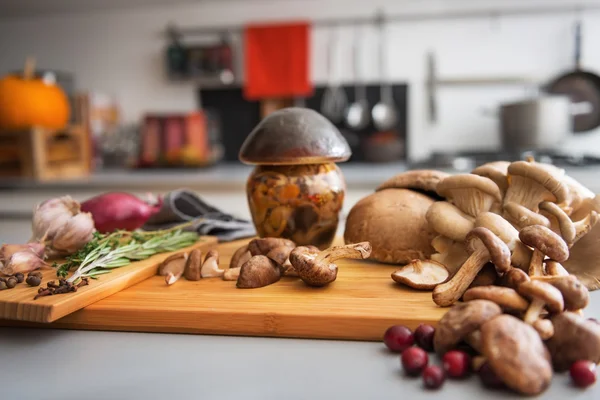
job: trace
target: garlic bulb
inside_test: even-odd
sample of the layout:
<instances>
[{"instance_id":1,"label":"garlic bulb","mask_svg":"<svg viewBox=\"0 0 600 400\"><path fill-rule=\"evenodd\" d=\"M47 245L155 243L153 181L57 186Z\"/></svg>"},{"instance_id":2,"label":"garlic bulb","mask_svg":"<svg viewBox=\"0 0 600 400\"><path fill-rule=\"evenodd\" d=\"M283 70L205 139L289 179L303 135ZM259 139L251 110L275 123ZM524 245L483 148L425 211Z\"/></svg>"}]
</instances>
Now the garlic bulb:
<instances>
[{"instance_id":1,"label":"garlic bulb","mask_svg":"<svg viewBox=\"0 0 600 400\"><path fill-rule=\"evenodd\" d=\"M38 255L29 250L22 250L14 253L0 268L0 273L6 275L13 275L20 272L25 274L38 269L47 265Z\"/></svg>"},{"instance_id":2,"label":"garlic bulb","mask_svg":"<svg viewBox=\"0 0 600 400\"><path fill-rule=\"evenodd\" d=\"M3 244L0 248L0 262L4 262L9 260L14 253L24 250L28 250L32 252L38 256L38 257L43 258L45 249L45 245L41 243L35 243L17 244Z\"/></svg>"},{"instance_id":3,"label":"garlic bulb","mask_svg":"<svg viewBox=\"0 0 600 400\"><path fill-rule=\"evenodd\" d=\"M55 253L72 254L87 244L93 237L93 233L95 232L94 223L91 213L79 213L68 220L56 233L52 241L52 249Z\"/></svg>"},{"instance_id":4,"label":"garlic bulb","mask_svg":"<svg viewBox=\"0 0 600 400\"><path fill-rule=\"evenodd\" d=\"M47 200L37 206L34 212L32 224L33 236L30 241L36 241L45 239L52 240L59 229L72 217L80 212L80 204L74 200L69 196L64 196L57 198Z\"/></svg>"}]
</instances>

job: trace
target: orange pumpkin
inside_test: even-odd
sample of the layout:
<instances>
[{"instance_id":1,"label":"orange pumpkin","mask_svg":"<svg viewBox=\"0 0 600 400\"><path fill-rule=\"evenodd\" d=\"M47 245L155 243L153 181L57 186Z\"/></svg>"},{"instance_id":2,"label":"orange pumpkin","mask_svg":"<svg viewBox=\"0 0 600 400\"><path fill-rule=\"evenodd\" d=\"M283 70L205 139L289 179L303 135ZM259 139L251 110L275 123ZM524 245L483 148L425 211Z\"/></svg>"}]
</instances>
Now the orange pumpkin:
<instances>
[{"instance_id":1,"label":"orange pumpkin","mask_svg":"<svg viewBox=\"0 0 600 400\"><path fill-rule=\"evenodd\" d=\"M54 84L45 82L41 79L31 78L32 74L31 68L27 68L23 77L10 75L0 79L0 130L18 130L27 129L33 126L39 126L50 129L62 129L66 127L70 114L70 108L67 96L61 88Z\"/></svg>"}]
</instances>

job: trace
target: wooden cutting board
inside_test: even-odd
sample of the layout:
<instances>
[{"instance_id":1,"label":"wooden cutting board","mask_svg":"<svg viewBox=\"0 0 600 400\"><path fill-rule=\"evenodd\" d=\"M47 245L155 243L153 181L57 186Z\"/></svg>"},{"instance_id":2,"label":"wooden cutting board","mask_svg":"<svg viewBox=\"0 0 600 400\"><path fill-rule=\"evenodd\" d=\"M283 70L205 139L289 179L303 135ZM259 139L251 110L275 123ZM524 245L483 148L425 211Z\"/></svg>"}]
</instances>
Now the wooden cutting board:
<instances>
[{"instance_id":1,"label":"wooden cutting board","mask_svg":"<svg viewBox=\"0 0 600 400\"><path fill-rule=\"evenodd\" d=\"M359 340L380 340L385 329L391 325L401 323L413 328L424 322L435 325L447 309L438 308L432 301L431 292L414 290L395 284L389 275L399 267L361 261L342 260L338 264L340 269L336 281L324 288L307 287L299 278L285 278L274 284L260 289L237 289L234 283L215 278L192 282L183 279L171 286L166 286L162 277L153 277L45 326L57 328L149 332L159 332L340 339ZM227 266L234 251L246 241L218 245L221 265Z\"/></svg>"},{"instance_id":2,"label":"wooden cutting board","mask_svg":"<svg viewBox=\"0 0 600 400\"><path fill-rule=\"evenodd\" d=\"M52 322L138 283L156 274L158 266L163 260L175 252L158 254L145 260L133 263L127 266L115 269L111 273L99 276L95 281L91 279L89 285L79 288L78 292L42 297L34 300L39 287L32 287L24 283L19 284L14 288L0 291L0 319L5 319L45 323ZM200 248L205 252L217 246L217 238L204 236L195 244L187 248L177 251L189 251L195 248ZM41 271L44 275L42 286L48 281L57 279L54 268Z\"/></svg>"}]
</instances>

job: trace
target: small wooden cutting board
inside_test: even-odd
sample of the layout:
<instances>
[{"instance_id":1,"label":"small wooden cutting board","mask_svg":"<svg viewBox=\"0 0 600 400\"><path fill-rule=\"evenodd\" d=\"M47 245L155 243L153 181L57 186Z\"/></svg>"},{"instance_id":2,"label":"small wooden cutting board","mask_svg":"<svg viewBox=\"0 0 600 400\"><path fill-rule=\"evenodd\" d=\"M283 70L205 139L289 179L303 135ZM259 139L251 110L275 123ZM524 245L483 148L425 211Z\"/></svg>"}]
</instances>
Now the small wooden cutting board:
<instances>
[{"instance_id":1,"label":"small wooden cutting board","mask_svg":"<svg viewBox=\"0 0 600 400\"><path fill-rule=\"evenodd\" d=\"M90 279L90 285L79 288L78 292L42 297L34 300L39 287L31 287L24 282L11 289L0 290L0 319L47 323L52 322L151 277L156 274L159 264L170 255L182 251L188 252L195 248L200 248L204 252L216 247L217 241L216 237L203 236L197 243L189 247L173 252L158 254L147 259L133 263L127 266L115 269L111 273L99 276L98 279ZM44 275L41 287L45 285L48 281L57 279L55 269L41 270Z\"/></svg>"}]
</instances>

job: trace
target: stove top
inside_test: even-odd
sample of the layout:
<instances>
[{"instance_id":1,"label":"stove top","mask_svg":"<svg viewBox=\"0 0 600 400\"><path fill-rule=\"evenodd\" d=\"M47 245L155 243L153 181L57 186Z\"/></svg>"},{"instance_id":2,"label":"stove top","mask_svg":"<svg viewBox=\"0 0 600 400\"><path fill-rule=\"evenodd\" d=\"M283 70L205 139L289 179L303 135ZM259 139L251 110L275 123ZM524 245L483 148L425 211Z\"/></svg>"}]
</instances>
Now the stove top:
<instances>
[{"instance_id":1,"label":"stove top","mask_svg":"<svg viewBox=\"0 0 600 400\"><path fill-rule=\"evenodd\" d=\"M514 161L525 160L532 156L536 161L555 165L560 167L596 165L600 164L600 157L594 156L545 151L526 151L518 153L498 151L474 151L472 152L446 153L433 153L429 159L412 165L414 168L420 168L454 169L461 171L471 170L476 167L489 162L498 161Z\"/></svg>"}]
</instances>

